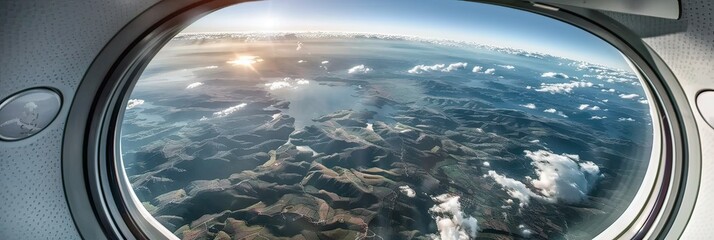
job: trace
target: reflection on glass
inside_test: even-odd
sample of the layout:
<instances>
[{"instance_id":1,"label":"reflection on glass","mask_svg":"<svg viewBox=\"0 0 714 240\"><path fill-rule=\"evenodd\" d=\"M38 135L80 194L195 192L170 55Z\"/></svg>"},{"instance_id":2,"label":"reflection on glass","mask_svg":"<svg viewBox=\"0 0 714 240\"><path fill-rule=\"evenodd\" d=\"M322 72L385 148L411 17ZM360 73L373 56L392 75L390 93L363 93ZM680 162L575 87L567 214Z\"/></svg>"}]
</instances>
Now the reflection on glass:
<instances>
[{"instance_id":1,"label":"reflection on glass","mask_svg":"<svg viewBox=\"0 0 714 240\"><path fill-rule=\"evenodd\" d=\"M182 239L431 239L592 238L609 226L632 201L649 164L653 133L648 100L641 82L615 48L582 30L533 13L476 3L433 1L364 1L356 2L299 0L239 4L213 13L179 34L152 60L131 95L121 129L122 157L133 188L146 209L164 226Z\"/></svg>"},{"instance_id":2,"label":"reflection on glass","mask_svg":"<svg viewBox=\"0 0 714 240\"><path fill-rule=\"evenodd\" d=\"M59 94L53 90L41 88L37 88L21 92L13 95L7 99L0 103L0 141L5 140L18 140L30 137L44 129L54 120L61 108L61 98Z\"/></svg>"}]
</instances>

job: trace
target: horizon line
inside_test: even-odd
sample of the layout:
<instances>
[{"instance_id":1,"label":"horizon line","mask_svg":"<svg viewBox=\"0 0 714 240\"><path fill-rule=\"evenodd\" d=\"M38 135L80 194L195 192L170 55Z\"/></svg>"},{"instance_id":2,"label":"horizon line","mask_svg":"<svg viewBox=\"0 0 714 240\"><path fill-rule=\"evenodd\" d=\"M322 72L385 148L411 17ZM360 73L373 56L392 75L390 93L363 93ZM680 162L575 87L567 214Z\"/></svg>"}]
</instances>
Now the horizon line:
<instances>
[{"instance_id":1,"label":"horizon line","mask_svg":"<svg viewBox=\"0 0 714 240\"><path fill-rule=\"evenodd\" d=\"M591 62L590 61L574 59L541 52L540 51L523 49L524 48L498 46L490 44L475 42L477 41L458 40L418 36L403 34L392 34L368 32L333 31L214 31L212 32L180 32L173 37L172 40L180 35L197 34L279 34L302 33L327 33L350 34L380 35L385 36L391 36L404 37L430 41L439 41L480 46L481 47L487 47L499 49L507 49L520 51L558 58L559 58L575 62L582 62L601 67L605 67L622 71L628 71L618 67L605 65ZM634 73L636 70L632 66L630 62L623 53L618 50L624 61L631 67L630 71Z\"/></svg>"}]
</instances>

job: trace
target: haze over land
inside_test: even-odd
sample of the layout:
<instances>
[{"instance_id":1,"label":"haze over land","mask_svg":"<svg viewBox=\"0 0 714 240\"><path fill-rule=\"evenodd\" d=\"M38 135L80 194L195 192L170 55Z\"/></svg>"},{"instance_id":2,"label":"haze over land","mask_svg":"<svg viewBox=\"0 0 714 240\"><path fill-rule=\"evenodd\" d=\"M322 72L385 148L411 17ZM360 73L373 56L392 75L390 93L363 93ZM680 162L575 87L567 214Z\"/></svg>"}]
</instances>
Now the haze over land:
<instances>
[{"instance_id":1,"label":"haze over land","mask_svg":"<svg viewBox=\"0 0 714 240\"><path fill-rule=\"evenodd\" d=\"M152 60L132 93L122 126L122 156L135 193L159 222L182 239L261 239L265 238L332 239L433 239L592 238L618 216L632 199L648 165L652 142L652 127L648 101L638 78L631 72L517 49L491 47L467 42L432 40L392 35L308 32L304 33L254 33L186 34L177 36Z\"/></svg>"}]
</instances>

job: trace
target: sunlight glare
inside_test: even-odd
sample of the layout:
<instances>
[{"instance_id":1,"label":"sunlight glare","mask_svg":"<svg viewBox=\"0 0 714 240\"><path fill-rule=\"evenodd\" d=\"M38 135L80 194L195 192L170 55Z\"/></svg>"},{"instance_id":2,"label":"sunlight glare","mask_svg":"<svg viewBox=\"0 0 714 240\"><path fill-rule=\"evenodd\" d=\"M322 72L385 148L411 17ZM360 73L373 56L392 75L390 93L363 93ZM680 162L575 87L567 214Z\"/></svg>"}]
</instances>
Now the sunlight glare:
<instances>
[{"instance_id":1,"label":"sunlight glare","mask_svg":"<svg viewBox=\"0 0 714 240\"><path fill-rule=\"evenodd\" d=\"M252 68L253 64L258 63L263 61L264 60L257 56L239 56L234 59L226 62L235 66L241 66L248 67Z\"/></svg>"}]
</instances>

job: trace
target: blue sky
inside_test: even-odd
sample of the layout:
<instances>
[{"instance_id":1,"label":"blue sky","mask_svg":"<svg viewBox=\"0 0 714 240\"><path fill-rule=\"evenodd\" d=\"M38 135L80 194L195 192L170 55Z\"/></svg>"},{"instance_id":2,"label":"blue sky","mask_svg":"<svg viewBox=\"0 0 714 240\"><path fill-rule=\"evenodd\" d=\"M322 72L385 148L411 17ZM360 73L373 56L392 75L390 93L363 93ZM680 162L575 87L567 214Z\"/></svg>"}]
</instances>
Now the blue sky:
<instances>
[{"instance_id":1,"label":"blue sky","mask_svg":"<svg viewBox=\"0 0 714 240\"><path fill-rule=\"evenodd\" d=\"M541 52L578 60L582 60L623 69L629 69L618 50L602 40L574 26L546 17L528 12L492 5L468 2L443 0L273 0L243 3L219 10L200 19L187 28L184 32L215 32L298 31L361 32L407 35L430 38L472 41L485 44L517 48Z\"/></svg>"}]
</instances>

